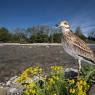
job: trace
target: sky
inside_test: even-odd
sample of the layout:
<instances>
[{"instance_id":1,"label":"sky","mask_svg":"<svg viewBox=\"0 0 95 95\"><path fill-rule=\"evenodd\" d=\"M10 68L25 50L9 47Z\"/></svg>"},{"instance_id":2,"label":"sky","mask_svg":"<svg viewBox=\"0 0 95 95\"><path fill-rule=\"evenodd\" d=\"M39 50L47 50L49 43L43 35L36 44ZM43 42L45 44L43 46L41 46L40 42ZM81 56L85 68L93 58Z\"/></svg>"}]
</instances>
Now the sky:
<instances>
[{"instance_id":1,"label":"sky","mask_svg":"<svg viewBox=\"0 0 95 95\"><path fill-rule=\"evenodd\" d=\"M95 31L95 0L0 0L0 27L5 27L9 29L14 29L19 27L20 28L24 28L31 27L35 25L44 25L42 24L48 25L53 27L55 24L62 20L68 20L71 26L71 28L74 32L77 26L80 26L82 31L85 35L87 35L89 31Z\"/></svg>"}]
</instances>

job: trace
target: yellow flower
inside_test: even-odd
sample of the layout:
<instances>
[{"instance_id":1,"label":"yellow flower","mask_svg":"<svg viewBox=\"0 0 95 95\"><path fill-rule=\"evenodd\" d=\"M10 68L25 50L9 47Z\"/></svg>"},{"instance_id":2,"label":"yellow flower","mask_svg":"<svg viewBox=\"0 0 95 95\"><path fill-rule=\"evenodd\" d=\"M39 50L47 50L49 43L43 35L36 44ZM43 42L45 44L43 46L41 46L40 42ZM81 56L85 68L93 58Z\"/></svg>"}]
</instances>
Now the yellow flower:
<instances>
[{"instance_id":1,"label":"yellow flower","mask_svg":"<svg viewBox=\"0 0 95 95\"><path fill-rule=\"evenodd\" d=\"M29 95L29 92L27 91L23 91L23 94L25 95Z\"/></svg>"},{"instance_id":2,"label":"yellow flower","mask_svg":"<svg viewBox=\"0 0 95 95\"><path fill-rule=\"evenodd\" d=\"M32 93L35 94L37 92L34 90L32 90Z\"/></svg>"},{"instance_id":3,"label":"yellow flower","mask_svg":"<svg viewBox=\"0 0 95 95\"><path fill-rule=\"evenodd\" d=\"M57 95L55 92L53 95Z\"/></svg>"},{"instance_id":4,"label":"yellow flower","mask_svg":"<svg viewBox=\"0 0 95 95\"><path fill-rule=\"evenodd\" d=\"M58 73L63 71L63 67L61 66L51 66L51 70L52 70Z\"/></svg>"},{"instance_id":5,"label":"yellow flower","mask_svg":"<svg viewBox=\"0 0 95 95\"><path fill-rule=\"evenodd\" d=\"M87 88L90 88L90 85L87 85Z\"/></svg>"},{"instance_id":6,"label":"yellow flower","mask_svg":"<svg viewBox=\"0 0 95 95\"><path fill-rule=\"evenodd\" d=\"M74 84L75 82L73 78L72 80L68 80L68 81L70 84Z\"/></svg>"},{"instance_id":7,"label":"yellow flower","mask_svg":"<svg viewBox=\"0 0 95 95\"><path fill-rule=\"evenodd\" d=\"M83 81L83 85L87 85L87 82L85 81Z\"/></svg>"},{"instance_id":8,"label":"yellow flower","mask_svg":"<svg viewBox=\"0 0 95 95\"><path fill-rule=\"evenodd\" d=\"M74 92L75 94L75 89L71 88L70 88L69 92L73 94Z\"/></svg>"},{"instance_id":9,"label":"yellow flower","mask_svg":"<svg viewBox=\"0 0 95 95\"><path fill-rule=\"evenodd\" d=\"M34 87L35 86L35 82L30 82L29 85L29 87Z\"/></svg>"},{"instance_id":10,"label":"yellow flower","mask_svg":"<svg viewBox=\"0 0 95 95\"><path fill-rule=\"evenodd\" d=\"M83 80L80 80L80 84L83 84Z\"/></svg>"},{"instance_id":11,"label":"yellow flower","mask_svg":"<svg viewBox=\"0 0 95 95\"><path fill-rule=\"evenodd\" d=\"M35 68L30 67L26 69L17 80L18 81L15 81L19 83L29 79L29 76L32 75L32 76L37 75L42 73L42 68L38 67L33 67Z\"/></svg>"},{"instance_id":12,"label":"yellow flower","mask_svg":"<svg viewBox=\"0 0 95 95\"><path fill-rule=\"evenodd\" d=\"M51 77L55 80L59 80L59 77L57 76L53 76Z\"/></svg>"},{"instance_id":13,"label":"yellow flower","mask_svg":"<svg viewBox=\"0 0 95 95\"><path fill-rule=\"evenodd\" d=\"M49 78L48 80L50 84L55 84L55 82L53 78Z\"/></svg>"},{"instance_id":14,"label":"yellow flower","mask_svg":"<svg viewBox=\"0 0 95 95\"><path fill-rule=\"evenodd\" d=\"M80 91L79 91L77 95L86 95L86 92L82 92L84 91L82 90Z\"/></svg>"}]
</instances>

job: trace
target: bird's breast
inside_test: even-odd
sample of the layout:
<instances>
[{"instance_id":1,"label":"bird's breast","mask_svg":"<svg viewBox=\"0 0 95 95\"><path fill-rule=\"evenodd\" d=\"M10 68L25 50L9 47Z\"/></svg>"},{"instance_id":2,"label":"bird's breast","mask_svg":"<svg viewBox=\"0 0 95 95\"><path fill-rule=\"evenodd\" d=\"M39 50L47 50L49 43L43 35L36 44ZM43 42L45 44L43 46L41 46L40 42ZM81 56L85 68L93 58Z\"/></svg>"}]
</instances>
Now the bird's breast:
<instances>
[{"instance_id":1,"label":"bird's breast","mask_svg":"<svg viewBox=\"0 0 95 95\"><path fill-rule=\"evenodd\" d=\"M77 58L77 57L73 49L72 43L71 45L69 42L64 41L63 43L63 47L66 52L70 55L76 58Z\"/></svg>"}]
</instances>

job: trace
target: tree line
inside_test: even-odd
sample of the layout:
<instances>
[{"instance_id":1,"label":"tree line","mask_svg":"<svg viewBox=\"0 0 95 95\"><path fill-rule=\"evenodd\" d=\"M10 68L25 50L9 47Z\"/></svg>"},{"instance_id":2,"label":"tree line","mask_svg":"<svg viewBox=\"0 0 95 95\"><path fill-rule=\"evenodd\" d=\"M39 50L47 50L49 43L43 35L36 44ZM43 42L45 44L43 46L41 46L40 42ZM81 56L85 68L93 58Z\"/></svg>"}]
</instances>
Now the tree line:
<instances>
[{"instance_id":1,"label":"tree line","mask_svg":"<svg viewBox=\"0 0 95 95\"><path fill-rule=\"evenodd\" d=\"M56 28L45 25L40 25L36 26L30 27L26 29L22 29L18 28L12 31L9 31L7 28L3 27L0 28L0 43L60 43L61 41L62 35L61 30ZM81 31L81 28L79 27L77 27L75 32L74 33L82 39L86 41L89 39L90 40L95 40L95 33L93 32L89 32L91 33L87 36L89 37L85 37Z\"/></svg>"}]
</instances>

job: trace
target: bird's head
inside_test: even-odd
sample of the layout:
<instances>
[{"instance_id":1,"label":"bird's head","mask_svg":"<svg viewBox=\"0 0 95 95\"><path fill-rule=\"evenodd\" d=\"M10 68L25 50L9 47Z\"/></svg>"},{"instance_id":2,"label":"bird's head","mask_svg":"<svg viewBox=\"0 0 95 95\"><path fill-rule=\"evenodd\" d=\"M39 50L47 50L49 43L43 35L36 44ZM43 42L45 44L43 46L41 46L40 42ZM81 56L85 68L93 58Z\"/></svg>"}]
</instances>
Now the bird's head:
<instances>
[{"instance_id":1,"label":"bird's head","mask_svg":"<svg viewBox=\"0 0 95 95\"><path fill-rule=\"evenodd\" d=\"M63 29L64 31L69 30L70 30L70 26L68 22L69 21L64 21L66 20L62 21L57 24L56 23L56 27Z\"/></svg>"}]
</instances>

